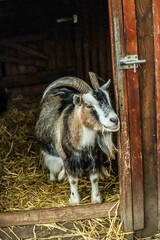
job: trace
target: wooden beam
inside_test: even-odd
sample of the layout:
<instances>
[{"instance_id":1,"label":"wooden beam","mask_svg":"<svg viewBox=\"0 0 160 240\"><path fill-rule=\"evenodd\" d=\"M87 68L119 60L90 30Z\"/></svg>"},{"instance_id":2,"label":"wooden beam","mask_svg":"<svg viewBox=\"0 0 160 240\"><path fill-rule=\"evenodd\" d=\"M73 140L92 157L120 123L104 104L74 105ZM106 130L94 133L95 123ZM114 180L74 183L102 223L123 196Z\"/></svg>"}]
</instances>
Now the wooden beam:
<instances>
[{"instance_id":1,"label":"wooden beam","mask_svg":"<svg viewBox=\"0 0 160 240\"><path fill-rule=\"evenodd\" d=\"M137 236L142 237L149 236L157 232L157 215L158 211L157 190L157 161L156 138L156 111L155 88L155 80L154 57L154 43L153 24L152 5L154 1L150 0L143 1L135 1L136 5L137 27L138 47L139 59L146 59L146 64L142 64L138 71L140 82L140 96L141 112L142 134L142 149L143 163L144 185L144 202L145 222L145 226L143 230L137 231Z\"/></svg>"},{"instance_id":2,"label":"wooden beam","mask_svg":"<svg viewBox=\"0 0 160 240\"><path fill-rule=\"evenodd\" d=\"M124 35L122 11L122 4L121 0L108 0L109 7L109 11L110 27L111 36L112 58L113 74L114 84L116 92L116 97L118 104L118 109L120 117L121 125L119 147L119 166L120 188L120 215L123 222L123 231L133 231L133 227L132 204L132 195L131 174L130 151L129 131L128 112L128 104L127 91L126 76L125 72L120 69L119 64L119 60L120 56L125 56L124 47Z\"/></svg>"},{"instance_id":3,"label":"wooden beam","mask_svg":"<svg viewBox=\"0 0 160 240\"><path fill-rule=\"evenodd\" d=\"M157 118L157 156L158 174L158 228L160 231L160 16L159 12L160 8L160 1L158 0L154 0L153 3L153 17L154 35L154 47L155 65L155 73L156 91L156 100Z\"/></svg>"},{"instance_id":4,"label":"wooden beam","mask_svg":"<svg viewBox=\"0 0 160 240\"><path fill-rule=\"evenodd\" d=\"M47 39L46 34L47 33L42 33L44 34L33 34L27 35L13 36L15 37L11 36L7 37L3 38L2 36L1 41L6 42L14 42L18 43L27 42L42 41L45 41Z\"/></svg>"},{"instance_id":5,"label":"wooden beam","mask_svg":"<svg viewBox=\"0 0 160 240\"><path fill-rule=\"evenodd\" d=\"M57 69L53 72L54 71L38 72L34 73L22 74L5 77L1 77L0 82L0 87L3 88L15 88L32 85L39 84L48 83L53 81L57 79L66 75L73 75L74 73L74 69L70 68L64 69Z\"/></svg>"},{"instance_id":6,"label":"wooden beam","mask_svg":"<svg viewBox=\"0 0 160 240\"><path fill-rule=\"evenodd\" d=\"M129 119L129 127L130 139L131 155L132 177L132 187L133 209L133 218L134 230L144 229L144 209L143 186L143 176L142 153L141 133L140 110L140 106L139 87L138 72L138 68L135 73L133 69L126 70L127 80L128 99ZM133 55L138 54L137 49L137 32L136 27L135 4L135 0L130 0L129 5L127 0L123 0L124 27L124 32L126 41L125 48L126 55Z\"/></svg>"},{"instance_id":7,"label":"wooden beam","mask_svg":"<svg viewBox=\"0 0 160 240\"><path fill-rule=\"evenodd\" d=\"M48 56L47 56L40 52L33 49L28 48L23 46L19 44L14 42L6 41L4 40L3 42L1 39L0 44L0 45L10 48L12 48L26 53L30 55L38 57L44 59L48 59Z\"/></svg>"},{"instance_id":8,"label":"wooden beam","mask_svg":"<svg viewBox=\"0 0 160 240\"><path fill-rule=\"evenodd\" d=\"M68 221L67 222L76 220L89 219L94 218L105 217L109 216L109 212L110 212L110 216L114 216L117 204L116 203L118 202L112 202L110 203L106 203L91 205L71 206L55 208L47 209L36 210L24 211L10 212L0 213L0 227L8 226L25 225L30 225L43 223L64 222Z\"/></svg>"},{"instance_id":9,"label":"wooden beam","mask_svg":"<svg viewBox=\"0 0 160 240\"><path fill-rule=\"evenodd\" d=\"M43 67L43 68L47 66L47 61L45 60L40 60L34 59L36 60L31 59L14 57L2 55L0 55L0 62L10 63L15 64L21 65L32 66L39 67Z\"/></svg>"}]
</instances>

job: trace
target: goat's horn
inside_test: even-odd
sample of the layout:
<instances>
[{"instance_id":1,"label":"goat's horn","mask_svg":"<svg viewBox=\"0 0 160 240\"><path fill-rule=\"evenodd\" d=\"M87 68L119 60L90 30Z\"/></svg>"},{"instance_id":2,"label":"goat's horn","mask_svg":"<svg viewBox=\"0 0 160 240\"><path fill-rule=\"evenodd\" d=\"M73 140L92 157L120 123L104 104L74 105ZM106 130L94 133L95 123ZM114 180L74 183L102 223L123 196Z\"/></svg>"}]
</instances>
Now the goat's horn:
<instances>
[{"instance_id":1,"label":"goat's horn","mask_svg":"<svg viewBox=\"0 0 160 240\"><path fill-rule=\"evenodd\" d=\"M82 93L86 93L92 90L92 89L84 80L74 77L65 77L58 79L51 83L45 90L43 94L43 99L49 91L55 88L62 87L69 87L73 88Z\"/></svg>"},{"instance_id":2,"label":"goat's horn","mask_svg":"<svg viewBox=\"0 0 160 240\"><path fill-rule=\"evenodd\" d=\"M97 76L94 72L89 72L89 75L91 83L94 89L98 89L100 86L98 81Z\"/></svg>"},{"instance_id":3,"label":"goat's horn","mask_svg":"<svg viewBox=\"0 0 160 240\"><path fill-rule=\"evenodd\" d=\"M109 87L111 83L111 79L109 79L105 84L100 87L104 90L107 90Z\"/></svg>"}]
</instances>

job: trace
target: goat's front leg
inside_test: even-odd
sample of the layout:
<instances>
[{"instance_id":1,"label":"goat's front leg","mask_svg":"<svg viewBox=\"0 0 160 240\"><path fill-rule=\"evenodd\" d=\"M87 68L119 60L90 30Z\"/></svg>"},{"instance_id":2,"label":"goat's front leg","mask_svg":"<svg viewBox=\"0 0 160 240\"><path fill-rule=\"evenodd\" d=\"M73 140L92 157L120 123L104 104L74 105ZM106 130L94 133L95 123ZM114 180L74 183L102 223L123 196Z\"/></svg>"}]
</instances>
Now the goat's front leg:
<instances>
[{"instance_id":1,"label":"goat's front leg","mask_svg":"<svg viewBox=\"0 0 160 240\"><path fill-rule=\"evenodd\" d=\"M98 186L99 180L99 174L97 173L92 173L91 175L90 173L90 178L92 189L92 199L91 199L93 204L97 203L101 203L102 202L102 198L100 193L99 190L99 184Z\"/></svg>"},{"instance_id":2,"label":"goat's front leg","mask_svg":"<svg viewBox=\"0 0 160 240\"><path fill-rule=\"evenodd\" d=\"M69 202L73 204L79 204L80 202L80 197L78 191L78 178L73 177L69 175L68 176L68 177L70 185L71 194L70 197Z\"/></svg>"}]
</instances>

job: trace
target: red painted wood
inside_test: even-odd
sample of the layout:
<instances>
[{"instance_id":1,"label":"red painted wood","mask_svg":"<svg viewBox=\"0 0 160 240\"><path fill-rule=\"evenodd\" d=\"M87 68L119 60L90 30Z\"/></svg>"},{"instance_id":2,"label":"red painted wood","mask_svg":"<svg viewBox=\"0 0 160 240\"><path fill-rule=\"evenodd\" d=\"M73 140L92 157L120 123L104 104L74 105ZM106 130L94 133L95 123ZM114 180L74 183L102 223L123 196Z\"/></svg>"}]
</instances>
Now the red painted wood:
<instances>
[{"instance_id":1,"label":"red painted wood","mask_svg":"<svg viewBox=\"0 0 160 240\"><path fill-rule=\"evenodd\" d=\"M118 102L117 106L117 110L119 113L121 124L121 129L119 135L120 137L118 142L119 154L119 167L120 189L120 215L123 222L123 227L124 231L133 231L132 208L132 198L131 173L130 152L129 133L128 110L127 86L126 83L126 74L122 70L118 69L115 49L116 49L115 37L114 20L117 19L119 20L119 24L120 30L119 29L120 37L120 55L125 55L124 50L124 43L123 26L122 5L121 0L108 0L109 10L110 27L111 39L112 63L114 84L116 95L116 99Z\"/></svg>"},{"instance_id":2,"label":"red painted wood","mask_svg":"<svg viewBox=\"0 0 160 240\"><path fill-rule=\"evenodd\" d=\"M140 105L139 92L138 69L135 74L133 69L129 69L131 70L127 70L127 78L128 96L129 116L130 140L131 152L132 174L132 181L133 203L134 230L144 229L144 210L143 187L143 177L142 154L141 134L140 113ZM132 55L137 54L137 37L136 27L135 4L135 0L130 0L128 5L128 0L123 0L124 25L125 34L126 38L126 55Z\"/></svg>"},{"instance_id":3,"label":"red painted wood","mask_svg":"<svg viewBox=\"0 0 160 240\"><path fill-rule=\"evenodd\" d=\"M158 227L160 231L160 1L158 0L153 0L153 15L154 33L154 45L155 63L155 72L156 90L156 99L157 117L157 152L158 170Z\"/></svg>"}]
</instances>

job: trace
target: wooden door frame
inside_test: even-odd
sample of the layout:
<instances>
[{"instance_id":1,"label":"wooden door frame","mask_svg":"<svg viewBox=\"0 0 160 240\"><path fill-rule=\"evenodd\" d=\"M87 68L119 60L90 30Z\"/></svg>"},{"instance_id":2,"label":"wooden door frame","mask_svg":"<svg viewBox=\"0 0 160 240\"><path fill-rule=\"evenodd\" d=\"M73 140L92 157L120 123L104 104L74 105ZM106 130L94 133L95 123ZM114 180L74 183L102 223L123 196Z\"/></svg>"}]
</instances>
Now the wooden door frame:
<instances>
[{"instance_id":1,"label":"wooden door frame","mask_svg":"<svg viewBox=\"0 0 160 240\"><path fill-rule=\"evenodd\" d=\"M159 12L160 6L160 1L158 0L154 0L153 3L153 18L154 36L154 46L155 64L155 75L156 93L156 97L157 123L157 128L156 126L157 132L157 157L158 175L158 230L160 230L160 36L159 32L160 26L160 16Z\"/></svg>"},{"instance_id":2,"label":"wooden door frame","mask_svg":"<svg viewBox=\"0 0 160 240\"><path fill-rule=\"evenodd\" d=\"M121 129L119 137L119 165L120 187L120 213L123 223L125 231L136 231L144 228L144 210L143 187L143 177L142 154L141 132L140 115L139 86L138 75L137 70L135 74L133 69L123 70L120 67L120 57L137 54L138 56L137 43L136 18L135 11L135 4L134 0L131 0L128 5L127 0L109 0L109 10L112 53L113 76L117 103L117 111L119 112L121 121Z\"/></svg>"},{"instance_id":3,"label":"wooden door frame","mask_svg":"<svg viewBox=\"0 0 160 240\"><path fill-rule=\"evenodd\" d=\"M42 223L57 222L61 222L86 219L91 218L95 218L111 216L115 216L115 211L117 211L117 201L115 202L98 204L73 206L60 207L56 207L48 209L27 210L23 211L6 212L0 213L0 227L10 226L21 225L30 225ZM9 85L4 87L12 87L13 77L7 77L5 79ZM52 74L45 73L47 74L45 75L47 80L53 78ZM18 86L20 87L22 83L27 78L24 74L24 76L21 76L21 84ZM36 75L37 83L39 83L40 75L41 74L34 74L34 78ZM81 59L77 59L77 64L79 64ZM80 66L80 75L82 72L82 66ZM31 80L27 84L31 84L33 79L31 77ZM28 49L24 48L23 47L23 51L28 51ZM18 45L14 45L15 49ZM76 43L79 45L80 43L81 42ZM15 82L17 78L15 76ZM38 54L36 53L34 52L34 54ZM118 210L118 214L119 216L119 212Z\"/></svg>"}]
</instances>

